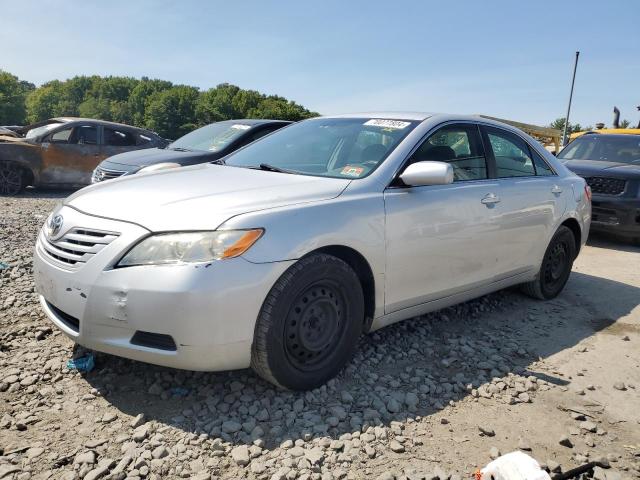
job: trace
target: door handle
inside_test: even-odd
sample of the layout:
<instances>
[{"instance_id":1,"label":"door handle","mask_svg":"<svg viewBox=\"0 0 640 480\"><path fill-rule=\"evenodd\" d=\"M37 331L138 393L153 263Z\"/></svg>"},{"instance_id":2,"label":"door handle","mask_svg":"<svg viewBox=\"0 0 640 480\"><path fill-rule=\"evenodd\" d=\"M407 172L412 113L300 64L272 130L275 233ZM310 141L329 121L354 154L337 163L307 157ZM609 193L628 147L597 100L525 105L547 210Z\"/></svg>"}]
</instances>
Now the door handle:
<instances>
[{"instance_id":1,"label":"door handle","mask_svg":"<svg viewBox=\"0 0 640 480\"><path fill-rule=\"evenodd\" d=\"M557 185L554 185L551 190L552 193L555 194L559 194L563 191L561 187Z\"/></svg>"},{"instance_id":2,"label":"door handle","mask_svg":"<svg viewBox=\"0 0 640 480\"><path fill-rule=\"evenodd\" d=\"M481 203L485 204L486 205L492 205L500 202L500 198L495 194L494 193L490 193L481 199Z\"/></svg>"}]
</instances>

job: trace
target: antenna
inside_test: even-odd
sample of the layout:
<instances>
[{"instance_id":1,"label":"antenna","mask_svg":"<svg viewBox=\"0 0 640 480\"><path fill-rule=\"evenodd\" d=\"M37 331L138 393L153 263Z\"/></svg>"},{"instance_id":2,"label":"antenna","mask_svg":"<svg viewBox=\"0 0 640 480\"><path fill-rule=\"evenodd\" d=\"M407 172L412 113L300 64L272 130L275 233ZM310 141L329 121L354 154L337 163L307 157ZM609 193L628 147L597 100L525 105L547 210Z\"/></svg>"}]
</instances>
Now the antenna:
<instances>
[{"instance_id":1,"label":"antenna","mask_svg":"<svg viewBox=\"0 0 640 480\"><path fill-rule=\"evenodd\" d=\"M568 105L567 112L565 119L564 131L563 132L562 145L566 145L567 136L567 132L569 124L569 119L571 106L574 87L577 67L580 51L576 51L575 60L572 78L570 93Z\"/></svg>"}]
</instances>

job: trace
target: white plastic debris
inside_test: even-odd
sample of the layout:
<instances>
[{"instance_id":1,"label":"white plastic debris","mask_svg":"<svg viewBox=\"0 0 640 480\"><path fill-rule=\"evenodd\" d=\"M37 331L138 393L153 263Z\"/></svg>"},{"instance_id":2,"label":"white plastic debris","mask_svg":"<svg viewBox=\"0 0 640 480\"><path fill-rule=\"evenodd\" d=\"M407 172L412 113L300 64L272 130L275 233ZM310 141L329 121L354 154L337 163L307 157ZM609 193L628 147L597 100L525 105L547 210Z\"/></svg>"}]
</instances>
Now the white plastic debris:
<instances>
[{"instance_id":1,"label":"white plastic debris","mask_svg":"<svg viewBox=\"0 0 640 480\"><path fill-rule=\"evenodd\" d=\"M479 475L476 475L476 480L550 480L549 474L543 470L535 459L520 451L515 451L499 457L488 464L479 471Z\"/></svg>"}]
</instances>

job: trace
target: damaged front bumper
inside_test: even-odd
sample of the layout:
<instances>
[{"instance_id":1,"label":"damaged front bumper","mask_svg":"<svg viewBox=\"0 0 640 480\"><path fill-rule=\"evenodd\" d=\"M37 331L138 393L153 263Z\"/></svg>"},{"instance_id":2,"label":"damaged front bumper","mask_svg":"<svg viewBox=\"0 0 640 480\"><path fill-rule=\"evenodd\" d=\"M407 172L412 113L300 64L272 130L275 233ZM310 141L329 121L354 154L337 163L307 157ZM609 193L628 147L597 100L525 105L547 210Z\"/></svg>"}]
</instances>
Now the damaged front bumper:
<instances>
[{"instance_id":1,"label":"damaged front bumper","mask_svg":"<svg viewBox=\"0 0 640 480\"><path fill-rule=\"evenodd\" d=\"M273 284L292 262L256 264L240 258L197 264L174 266L143 266L114 268L114 264L134 244L150 232L140 226L86 215L65 206L60 212L65 220L63 231L53 242L42 229L34 254L34 275L43 310L52 322L76 343L95 350L149 363L184 369L209 371L245 368L249 366L255 322L265 297ZM94 232L109 234L103 244L92 247L85 237ZM82 248L93 251L79 255L73 248Z\"/></svg>"}]
</instances>

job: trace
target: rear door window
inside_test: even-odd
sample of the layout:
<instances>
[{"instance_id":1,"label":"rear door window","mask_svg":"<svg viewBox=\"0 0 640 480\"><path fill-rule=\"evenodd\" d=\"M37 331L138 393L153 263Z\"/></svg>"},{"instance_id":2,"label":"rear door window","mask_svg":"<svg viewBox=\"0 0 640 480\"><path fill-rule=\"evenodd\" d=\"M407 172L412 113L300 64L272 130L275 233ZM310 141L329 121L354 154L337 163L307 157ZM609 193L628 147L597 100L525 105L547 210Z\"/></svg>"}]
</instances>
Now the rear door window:
<instances>
[{"instance_id":1,"label":"rear door window","mask_svg":"<svg viewBox=\"0 0 640 480\"><path fill-rule=\"evenodd\" d=\"M555 175L555 173L543 158L534 150L530 148L533 159L535 167L536 175L539 176L550 176Z\"/></svg>"},{"instance_id":2,"label":"rear door window","mask_svg":"<svg viewBox=\"0 0 640 480\"><path fill-rule=\"evenodd\" d=\"M121 130L104 127L104 141L106 145L113 146L136 146L136 140L135 135L128 131L123 129Z\"/></svg>"},{"instance_id":3,"label":"rear door window","mask_svg":"<svg viewBox=\"0 0 640 480\"><path fill-rule=\"evenodd\" d=\"M501 129L490 127L485 127L491 148L493 152L495 160L497 173L497 178L504 178L526 176L535 176L536 174L533 160L526 142L513 133Z\"/></svg>"}]
</instances>

